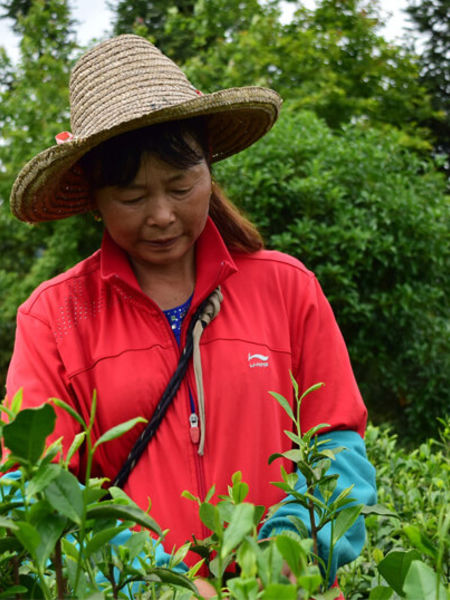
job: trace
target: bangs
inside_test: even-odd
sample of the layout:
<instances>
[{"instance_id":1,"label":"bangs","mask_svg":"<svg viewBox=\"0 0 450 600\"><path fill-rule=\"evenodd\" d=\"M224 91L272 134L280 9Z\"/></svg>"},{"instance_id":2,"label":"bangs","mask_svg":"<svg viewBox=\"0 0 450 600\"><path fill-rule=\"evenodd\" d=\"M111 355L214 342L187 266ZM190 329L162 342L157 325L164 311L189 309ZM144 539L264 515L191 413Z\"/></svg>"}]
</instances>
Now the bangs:
<instances>
[{"instance_id":1,"label":"bangs","mask_svg":"<svg viewBox=\"0 0 450 600\"><path fill-rule=\"evenodd\" d=\"M123 134L110 139L90 151L79 161L86 174L90 185L94 190L109 186L126 186L133 181L139 169L144 154L155 154L163 161L179 169L187 169L196 165L205 160L210 164L210 155L208 144L206 125L203 118L196 118L153 125Z\"/></svg>"}]
</instances>

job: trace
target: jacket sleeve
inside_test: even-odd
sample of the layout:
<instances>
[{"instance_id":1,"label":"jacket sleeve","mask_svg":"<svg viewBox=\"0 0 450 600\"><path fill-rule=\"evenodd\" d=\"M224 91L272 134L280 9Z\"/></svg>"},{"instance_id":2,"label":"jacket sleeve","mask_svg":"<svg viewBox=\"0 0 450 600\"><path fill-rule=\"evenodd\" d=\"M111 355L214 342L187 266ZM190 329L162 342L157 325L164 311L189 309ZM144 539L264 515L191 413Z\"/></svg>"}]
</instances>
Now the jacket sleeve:
<instances>
[{"instance_id":1,"label":"jacket sleeve","mask_svg":"<svg viewBox=\"0 0 450 600\"><path fill-rule=\"evenodd\" d=\"M324 383L323 387L309 394L303 399L301 409L301 427L303 433L320 423L328 424L330 430L353 430L364 436L367 417L367 411L356 383L346 345L330 305L315 276L311 274L308 283L292 292L290 300L290 313L294 376L302 392L318 383Z\"/></svg>"},{"instance_id":2,"label":"jacket sleeve","mask_svg":"<svg viewBox=\"0 0 450 600\"><path fill-rule=\"evenodd\" d=\"M28 312L21 307L18 312L16 333L14 349L7 376L7 397L10 401L21 388L23 392L22 408L30 408L40 406L51 398L58 398L66 402L78 411L77 403L66 374L65 368L57 347L56 341L50 326L43 319ZM49 437L50 443L62 436L64 452L68 449L74 437L80 430L80 426L66 411L54 406L57 416L55 430ZM72 461L71 470L78 476L79 464L78 452Z\"/></svg>"},{"instance_id":3,"label":"jacket sleeve","mask_svg":"<svg viewBox=\"0 0 450 600\"><path fill-rule=\"evenodd\" d=\"M328 474L338 474L337 486L332 499L345 489L353 485L350 497L354 499L355 504L370 505L376 503L376 493L375 470L367 459L364 441L358 433L351 431L334 431L318 436L319 440L328 440L321 448L333 449L342 446L346 449L337 454L335 459L331 464ZM337 569L341 566L357 558L363 547L365 540L365 529L364 520L361 515L351 528L338 541L333 551L329 581L330 585L334 582ZM295 502L291 502L280 507L264 524L259 533L260 540L287 530L295 531L295 527L289 517L294 516L300 518L311 532L309 513L306 508ZM318 532L319 554L327 565L330 550L330 544L331 526L328 524ZM301 493L306 493L306 483L303 475L297 470L298 479L295 489ZM292 500L292 496L287 496L285 500Z\"/></svg>"}]
</instances>

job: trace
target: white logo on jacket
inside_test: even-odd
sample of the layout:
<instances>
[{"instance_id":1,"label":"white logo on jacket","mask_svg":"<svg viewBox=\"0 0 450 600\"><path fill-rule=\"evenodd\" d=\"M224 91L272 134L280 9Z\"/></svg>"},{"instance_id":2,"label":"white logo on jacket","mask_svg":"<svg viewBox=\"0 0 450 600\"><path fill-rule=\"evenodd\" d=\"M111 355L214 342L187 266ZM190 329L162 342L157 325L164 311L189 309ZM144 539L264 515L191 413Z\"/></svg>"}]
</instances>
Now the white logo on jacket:
<instances>
[{"instance_id":1,"label":"white logo on jacket","mask_svg":"<svg viewBox=\"0 0 450 600\"><path fill-rule=\"evenodd\" d=\"M258 367L262 367L267 368L269 365L269 356L257 353L254 354L248 353L248 363L250 368Z\"/></svg>"}]
</instances>

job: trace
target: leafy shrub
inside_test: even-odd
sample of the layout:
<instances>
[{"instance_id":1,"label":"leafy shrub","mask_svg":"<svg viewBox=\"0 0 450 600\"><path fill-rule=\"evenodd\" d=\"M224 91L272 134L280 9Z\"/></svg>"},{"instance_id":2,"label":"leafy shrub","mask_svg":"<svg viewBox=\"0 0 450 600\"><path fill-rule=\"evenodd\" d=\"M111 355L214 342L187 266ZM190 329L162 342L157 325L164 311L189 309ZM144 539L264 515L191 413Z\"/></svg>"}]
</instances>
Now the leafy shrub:
<instances>
[{"instance_id":1,"label":"leafy shrub","mask_svg":"<svg viewBox=\"0 0 450 600\"><path fill-rule=\"evenodd\" d=\"M121 424L107 432L92 446L90 437L95 415L95 395L89 424L69 407L54 398L54 403L67 410L82 425L82 432L76 436L66 456L57 463L52 462L61 450L61 439L45 449L45 439L54 428L55 414L50 404L19 412L21 399L19 394L9 406L1 408L11 420L8 425L0 424L3 442L12 454L2 462L0 473L5 473L13 465L19 465L18 475L0 478L0 597L39 598L70 597L99 598L157 598L187 600L198 594L193 581L203 560L184 575L175 571L189 549L189 543L173 552L166 568L157 566L154 545L147 531L134 532L125 543L120 544L115 536L137 523L159 536L157 544L164 536L157 524L119 489L110 487L111 498L105 498L104 481L89 478L90 465L97 446L118 437L133 427L140 418ZM349 600L367 597L371 600L390 599L395 591L408 600L427 597L444 600L448 593L449 517L445 514L448 491L449 460L447 455L450 426L444 428L441 445L431 440L410 455L396 448L396 439L386 431L370 427L367 438L369 454L379 469L380 495L390 507L397 510L401 524L397 525L388 509L378 506L365 508L351 504L348 488L332 501L330 496L337 477L325 474L335 452L321 449L322 443L311 439L320 426L300 437L298 388L293 380L297 401L297 410L293 411L288 401L278 394L272 393L294 422L294 432L288 432L296 447L283 454L307 474L308 492L301 495L295 488L295 476L281 469L283 482L276 484L317 514L317 530L332 519L333 540L338 540L362 511L368 514L369 544L363 556L343 572L341 582L347 589ZM294 600L299 597L332 600L337 594L335 589L324 590L326 565L319 569L313 518L311 522L312 540L308 536L304 524L292 521L298 532L283 532L269 540L257 541L257 527L265 508L245 502L248 488L237 471L226 495L213 500L214 485L203 500L185 491L184 496L198 502L200 519L211 531L211 537L196 542L193 548L206 562L218 599L255 600ZM82 489L68 469L70 459L84 441L87 446L86 486ZM401 495L392 503L393 489L408 490L410 486L431 492L432 503L425 494ZM390 477L391 464L386 463L385 451L393 458L397 478ZM239 566L235 572L224 572L232 560ZM374 514L389 515L376 526ZM316 497L315 490L321 490L326 504ZM413 550L397 548L404 540ZM409 479L404 478L404 465L411 472ZM417 524L411 518L414 514L422 514ZM283 562L289 566L291 574L288 579ZM381 584L380 574L389 585ZM276 453L269 460L282 456Z\"/></svg>"},{"instance_id":2,"label":"leafy shrub","mask_svg":"<svg viewBox=\"0 0 450 600\"><path fill-rule=\"evenodd\" d=\"M366 442L368 457L377 470L378 501L395 514L396 518L370 515L366 518L367 542L362 554L357 560L340 570L340 584L347 600L357 600L370 597L371 590L383 583L376 567L393 551L414 552L419 553L427 566L431 567L440 564L447 586L450 579L450 518L448 514L448 501L450 486L450 421L441 421L440 439L428 439L412 451L399 444L398 437L386 427L369 426L366 433ZM422 592L418 587L417 598L435 598ZM386 599L391 596L379 596Z\"/></svg>"},{"instance_id":3,"label":"leafy shrub","mask_svg":"<svg viewBox=\"0 0 450 600\"><path fill-rule=\"evenodd\" d=\"M291 112L287 108L276 126L262 142L216 167L217 176L231 197L262 229L268 246L296 256L316 273L333 308L348 345L356 375L375 422L396 418L410 436L424 437L437 430L436 417L442 416L449 405L450 342L447 299L450 294L448 229L450 205L445 194L445 181L434 165L403 147L401 133L391 130L383 131L348 125L340 134L334 133L311 112Z\"/></svg>"}]
</instances>

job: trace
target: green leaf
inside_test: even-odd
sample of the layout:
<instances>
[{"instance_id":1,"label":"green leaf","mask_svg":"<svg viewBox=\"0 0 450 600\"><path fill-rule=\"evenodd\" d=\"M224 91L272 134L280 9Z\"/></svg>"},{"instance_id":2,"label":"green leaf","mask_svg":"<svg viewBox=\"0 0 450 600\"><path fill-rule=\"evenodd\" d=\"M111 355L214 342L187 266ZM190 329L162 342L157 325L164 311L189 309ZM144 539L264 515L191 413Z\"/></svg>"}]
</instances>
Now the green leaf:
<instances>
[{"instance_id":1,"label":"green leaf","mask_svg":"<svg viewBox=\"0 0 450 600\"><path fill-rule=\"evenodd\" d=\"M404 525L403 530L414 547L425 554L431 557L435 561L436 561L438 553L437 549L433 543L417 526L411 525Z\"/></svg>"},{"instance_id":2,"label":"green leaf","mask_svg":"<svg viewBox=\"0 0 450 600\"><path fill-rule=\"evenodd\" d=\"M317 573L313 573L306 575L300 575L297 579L298 584L304 589L308 591L309 595L310 595L319 590L320 586L323 581L322 577L318 571Z\"/></svg>"},{"instance_id":3,"label":"green leaf","mask_svg":"<svg viewBox=\"0 0 450 600\"><path fill-rule=\"evenodd\" d=\"M268 463L269 465L272 464L273 461L278 458L283 458L283 454L277 452L270 455L268 459Z\"/></svg>"},{"instance_id":4,"label":"green leaf","mask_svg":"<svg viewBox=\"0 0 450 600\"><path fill-rule=\"evenodd\" d=\"M41 466L28 484L26 491L26 496L28 500L33 496L40 492L53 480L58 476L62 469L59 465L55 464L46 464Z\"/></svg>"},{"instance_id":5,"label":"green leaf","mask_svg":"<svg viewBox=\"0 0 450 600\"><path fill-rule=\"evenodd\" d=\"M13 414L16 415L21 409L22 404L23 400L23 388L20 388L13 397L10 408Z\"/></svg>"},{"instance_id":6,"label":"green leaf","mask_svg":"<svg viewBox=\"0 0 450 600\"><path fill-rule=\"evenodd\" d=\"M67 517L79 525L82 518L84 509L83 496L79 483L75 476L67 471L61 470L56 479L53 479L45 489L44 493L49 503L61 514Z\"/></svg>"},{"instance_id":7,"label":"green leaf","mask_svg":"<svg viewBox=\"0 0 450 600\"><path fill-rule=\"evenodd\" d=\"M149 538L149 533L145 530L141 530L143 531L134 532L127 540L124 545L128 549L129 553L129 557L130 563L144 550L145 545Z\"/></svg>"},{"instance_id":8,"label":"green leaf","mask_svg":"<svg viewBox=\"0 0 450 600\"><path fill-rule=\"evenodd\" d=\"M235 506L230 522L224 533L222 547L220 553L223 560L232 550L236 548L245 537L254 527L254 505L247 503L242 503Z\"/></svg>"},{"instance_id":9,"label":"green leaf","mask_svg":"<svg viewBox=\"0 0 450 600\"><path fill-rule=\"evenodd\" d=\"M248 484L244 482L241 482L234 485L233 484L232 493L233 501L237 504L241 503L244 501L248 494L249 488Z\"/></svg>"},{"instance_id":10,"label":"green leaf","mask_svg":"<svg viewBox=\"0 0 450 600\"><path fill-rule=\"evenodd\" d=\"M55 546L63 531L67 521L64 517L52 514L54 515L47 515L39 520L36 524L36 528L40 536L40 542L36 550L36 556L39 567L43 570L51 554L54 550Z\"/></svg>"},{"instance_id":11,"label":"green leaf","mask_svg":"<svg viewBox=\"0 0 450 600\"><path fill-rule=\"evenodd\" d=\"M147 423L147 420L142 417L137 417L130 420L120 424L112 428L106 432L98 439L93 448L94 452L98 446L104 443L118 438L122 436L127 432L133 428L136 424L141 423Z\"/></svg>"},{"instance_id":12,"label":"green leaf","mask_svg":"<svg viewBox=\"0 0 450 600\"><path fill-rule=\"evenodd\" d=\"M231 593L231 597L236 600L256 600L258 596L259 585L257 579L253 577L249 578L240 577L236 577L228 580L227 585Z\"/></svg>"},{"instance_id":13,"label":"green leaf","mask_svg":"<svg viewBox=\"0 0 450 600\"><path fill-rule=\"evenodd\" d=\"M19 553L22 548L20 541L14 537L10 536L0 538L0 554L7 551L12 552ZM15 525L13 529L18 529Z\"/></svg>"},{"instance_id":14,"label":"green leaf","mask_svg":"<svg viewBox=\"0 0 450 600\"><path fill-rule=\"evenodd\" d=\"M115 526L110 528L104 529L98 533L94 535L88 542L85 547L84 553L85 553L86 558L97 551L107 543L118 534L128 528L127 524L121 526Z\"/></svg>"},{"instance_id":15,"label":"green leaf","mask_svg":"<svg viewBox=\"0 0 450 600\"><path fill-rule=\"evenodd\" d=\"M65 461L67 465L71 463L70 462L73 456L78 450L84 441L86 436L86 432L83 431L75 435L75 436L70 446L66 456Z\"/></svg>"},{"instance_id":16,"label":"green leaf","mask_svg":"<svg viewBox=\"0 0 450 600\"><path fill-rule=\"evenodd\" d=\"M270 583L263 591L261 598L263 600L296 600L297 596L296 585L290 584Z\"/></svg>"},{"instance_id":17,"label":"green leaf","mask_svg":"<svg viewBox=\"0 0 450 600\"><path fill-rule=\"evenodd\" d=\"M398 595L403 595L403 584L410 566L413 560L420 560L420 554L415 550L411 550L406 552L402 551L391 551L377 566L378 571Z\"/></svg>"},{"instance_id":18,"label":"green leaf","mask_svg":"<svg viewBox=\"0 0 450 600\"><path fill-rule=\"evenodd\" d=\"M390 600L394 592L392 588L389 588L385 586L378 586L372 589L371 589L368 600Z\"/></svg>"},{"instance_id":19,"label":"green leaf","mask_svg":"<svg viewBox=\"0 0 450 600\"><path fill-rule=\"evenodd\" d=\"M19 585L15 585L8 588L4 591L0 593L0 598L6 598L9 600L17 595L26 593L29 590L24 586Z\"/></svg>"},{"instance_id":20,"label":"green leaf","mask_svg":"<svg viewBox=\"0 0 450 600\"><path fill-rule=\"evenodd\" d=\"M199 515L201 520L206 527L221 537L223 528L221 523L219 511L218 507L212 504L208 503L201 503L199 510Z\"/></svg>"},{"instance_id":21,"label":"green leaf","mask_svg":"<svg viewBox=\"0 0 450 600\"><path fill-rule=\"evenodd\" d=\"M444 586L433 569L420 560L413 560L411 563L403 584L403 591L407 600L421 600L425 599L436 600L447 600L447 595Z\"/></svg>"},{"instance_id":22,"label":"green leaf","mask_svg":"<svg viewBox=\"0 0 450 600\"><path fill-rule=\"evenodd\" d=\"M292 522L300 536L304 538L310 537L309 536L309 532L306 525L303 520L296 516L292 515L288 516L288 521Z\"/></svg>"},{"instance_id":23,"label":"green leaf","mask_svg":"<svg viewBox=\"0 0 450 600\"><path fill-rule=\"evenodd\" d=\"M30 524L26 522L22 521L16 521L17 528L14 532L15 537L20 541L22 545L28 552L32 557L35 557L35 553L38 546L40 542L40 536L36 528Z\"/></svg>"},{"instance_id":24,"label":"green leaf","mask_svg":"<svg viewBox=\"0 0 450 600\"><path fill-rule=\"evenodd\" d=\"M190 590L195 593L197 593L197 589L192 581L183 575L167 568L157 567L150 570L151 575L148 581L154 581L153 576L155 576L162 582L171 585L179 586Z\"/></svg>"},{"instance_id":25,"label":"green leaf","mask_svg":"<svg viewBox=\"0 0 450 600\"><path fill-rule=\"evenodd\" d=\"M78 560L79 555L79 551L76 545L68 540L65 536L61 542L63 553L70 559L68 563L72 561L76 563Z\"/></svg>"},{"instance_id":26,"label":"green leaf","mask_svg":"<svg viewBox=\"0 0 450 600\"><path fill-rule=\"evenodd\" d=\"M86 428L86 424L81 416L68 404L62 400L55 398L51 398L48 400L60 408L64 409L67 413L68 412L82 427L84 431Z\"/></svg>"},{"instance_id":27,"label":"green leaf","mask_svg":"<svg viewBox=\"0 0 450 600\"><path fill-rule=\"evenodd\" d=\"M333 536L333 545L348 531L358 518L361 512L361 505L357 505L342 509L337 515L334 525Z\"/></svg>"},{"instance_id":28,"label":"green leaf","mask_svg":"<svg viewBox=\"0 0 450 600\"><path fill-rule=\"evenodd\" d=\"M312 392L317 390L326 385L322 382L315 384L310 387L304 392L302 394L299 400L301 402L306 396Z\"/></svg>"},{"instance_id":29,"label":"green leaf","mask_svg":"<svg viewBox=\"0 0 450 600\"><path fill-rule=\"evenodd\" d=\"M284 534L278 534L275 539L276 545L287 564L296 577L300 575L302 563L306 558L305 553L299 542L299 541L288 535Z\"/></svg>"},{"instance_id":30,"label":"green leaf","mask_svg":"<svg viewBox=\"0 0 450 600\"><path fill-rule=\"evenodd\" d=\"M45 404L37 408L26 409L18 413L14 421L4 426L3 433L5 446L10 449L14 456L33 464L39 459L43 452L46 438L54 429L56 415L54 409L49 404Z\"/></svg>"},{"instance_id":31,"label":"green leaf","mask_svg":"<svg viewBox=\"0 0 450 600\"><path fill-rule=\"evenodd\" d=\"M182 497L193 501L199 504L200 504L200 499L187 490L184 490L181 495Z\"/></svg>"},{"instance_id":32,"label":"green leaf","mask_svg":"<svg viewBox=\"0 0 450 600\"><path fill-rule=\"evenodd\" d=\"M302 460L302 452L298 449L292 449L282 453L282 456L286 459L296 463Z\"/></svg>"},{"instance_id":33,"label":"green leaf","mask_svg":"<svg viewBox=\"0 0 450 600\"><path fill-rule=\"evenodd\" d=\"M204 502L209 502L210 499L214 496L216 487L215 485L212 485L205 497Z\"/></svg>"},{"instance_id":34,"label":"green leaf","mask_svg":"<svg viewBox=\"0 0 450 600\"><path fill-rule=\"evenodd\" d=\"M239 565L241 569L242 577L246 578L251 577L255 577L257 573L257 555L260 551L256 541L251 538L247 537L241 543L236 553L236 561Z\"/></svg>"},{"instance_id":35,"label":"green leaf","mask_svg":"<svg viewBox=\"0 0 450 600\"><path fill-rule=\"evenodd\" d=\"M87 517L96 519L101 518L113 518L131 521L148 529L160 536L162 535L162 530L153 518L136 506L130 505L124 505L114 504L106 502L101 503L87 508Z\"/></svg>"},{"instance_id":36,"label":"green leaf","mask_svg":"<svg viewBox=\"0 0 450 600\"><path fill-rule=\"evenodd\" d=\"M380 504L376 504L368 506L368 505L363 506L361 513L366 516L373 514L380 516L387 516L397 518L401 518L396 513L388 509L384 506Z\"/></svg>"},{"instance_id":37,"label":"green leaf","mask_svg":"<svg viewBox=\"0 0 450 600\"><path fill-rule=\"evenodd\" d=\"M279 393L270 391L269 394L273 396L276 399L292 421L295 422L295 419L293 411L289 401L280 394Z\"/></svg>"},{"instance_id":38,"label":"green leaf","mask_svg":"<svg viewBox=\"0 0 450 600\"><path fill-rule=\"evenodd\" d=\"M8 518L1 516L0 517L0 527L3 527L9 529L16 529L17 527L14 521Z\"/></svg>"},{"instance_id":39,"label":"green leaf","mask_svg":"<svg viewBox=\"0 0 450 600\"><path fill-rule=\"evenodd\" d=\"M300 446L301 442L301 437L300 437L295 433L289 430L284 430L284 434L297 446Z\"/></svg>"}]
</instances>

